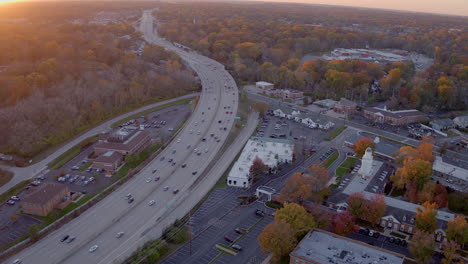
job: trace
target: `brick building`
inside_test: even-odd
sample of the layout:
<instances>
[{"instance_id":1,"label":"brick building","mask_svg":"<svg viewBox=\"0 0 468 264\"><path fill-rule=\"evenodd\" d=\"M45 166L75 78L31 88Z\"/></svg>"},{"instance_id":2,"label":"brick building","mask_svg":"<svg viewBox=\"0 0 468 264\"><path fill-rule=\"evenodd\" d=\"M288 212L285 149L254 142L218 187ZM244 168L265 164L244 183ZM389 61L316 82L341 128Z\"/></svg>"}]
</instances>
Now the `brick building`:
<instances>
[{"instance_id":1,"label":"brick building","mask_svg":"<svg viewBox=\"0 0 468 264\"><path fill-rule=\"evenodd\" d=\"M120 131L110 137L106 140L101 141L94 145L94 151L96 155L100 155L105 153L111 151L117 152L125 156L133 154L138 152L148 145L151 139L148 133L144 131L138 130L140 131L134 131L129 133L124 131Z\"/></svg>"},{"instance_id":2,"label":"brick building","mask_svg":"<svg viewBox=\"0 0 468 264\"><path fill-rule=\"evenodd\" d=\"M357 113L356 112L357 103L356 103L345 98L341 98L340 101L335 104L333 108L334 111L340 113L348 115Z\"/></svg>"},{"instance_id":3,"label":"brick building","mask_svg":"<svg viewBox=\"0 0 468 264\"><path fill-rule=\"evenodd\" d=\"M24 213L34 215L43 216L47 216L55 208L62 209L68 205L71 201L70 192L67 186L63 184L55 183L47 183L42 186L22 199L20 203L20 207Z\"/></svg>"},{"instance_id":4,"label":"brick building","mask_svg":"<svg viewBox=\"0 0 468 264\"><path fill-rule=\"evenodd\" d=\"M402 125L406 125L412 123L416 123L423 122L427 121L427 116L423 113L416 109L395 111L391 111L385 108L372 107L368 107L364 109L364 116L368 119L370 119L378 123L383 123L397 126Z\"/></svg>"},{"instance_id":5,"label":"brick building","mask_svg":"<svg viewBox=\"0 0 468 264\"><path fill-rule=\"evenodd\" d=\"M94 168L98 168L103 169L107 171L114 171L121 165L123 160L123 156L121 153L114 151L109 151L94 159L92 167Z\"/></svg>"}]
</instances>

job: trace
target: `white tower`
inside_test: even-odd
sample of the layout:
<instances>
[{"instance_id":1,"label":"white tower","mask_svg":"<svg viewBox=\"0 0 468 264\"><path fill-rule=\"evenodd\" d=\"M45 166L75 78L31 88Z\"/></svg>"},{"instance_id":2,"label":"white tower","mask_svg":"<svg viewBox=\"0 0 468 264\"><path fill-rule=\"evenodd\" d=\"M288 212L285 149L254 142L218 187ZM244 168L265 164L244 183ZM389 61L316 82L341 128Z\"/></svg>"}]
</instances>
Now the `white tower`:
<instances>
[{"instance_id":1,"label":"white tower","mask_svg":"<svg viewBox=\"0 0 468 264\"><path fill-rule=\"evenodd\" d=\"M373 157L372 150L369 146L366 150L364 155L362 159L361 167L358 173L360 176L366 178L371 176L372 169L373 165Z\"/></svg>"}]
</instances>

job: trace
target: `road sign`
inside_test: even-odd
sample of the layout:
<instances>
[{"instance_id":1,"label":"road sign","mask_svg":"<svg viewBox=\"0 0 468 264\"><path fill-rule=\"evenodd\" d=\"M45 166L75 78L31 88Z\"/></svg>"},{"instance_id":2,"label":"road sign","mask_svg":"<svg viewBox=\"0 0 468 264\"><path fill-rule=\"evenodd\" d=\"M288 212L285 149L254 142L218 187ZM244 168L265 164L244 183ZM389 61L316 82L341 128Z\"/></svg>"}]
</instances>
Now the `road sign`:
<instances>
[{"instance_id":1,"label":"road sign","mask_svg":"<svg viewBox=\"0 0 468 264\"><path fill-rule=\"evenodd\" d=\"M240 117L236 116L238 117L233 118L236 119L240 120L242 118Z\"/></svg>"}]
</instances>

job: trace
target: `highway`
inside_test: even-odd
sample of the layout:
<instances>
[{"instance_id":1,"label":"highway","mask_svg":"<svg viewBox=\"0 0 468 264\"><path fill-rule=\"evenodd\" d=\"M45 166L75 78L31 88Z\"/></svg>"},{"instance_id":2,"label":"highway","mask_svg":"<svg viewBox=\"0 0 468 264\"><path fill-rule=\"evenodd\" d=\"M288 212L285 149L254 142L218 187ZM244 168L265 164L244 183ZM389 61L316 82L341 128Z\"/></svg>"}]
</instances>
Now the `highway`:
<instances>
[{"instance_id":1,"label":"highway","mask_svg":"<svg viewBox=\"0 0 468 264\"><path fill-rule=\"evenodd\" d=\"M170 43L159 39L153 30L153 18L150 11L144 11L140 28L148 42L162 46L179 54L186 63L196 71L202 82L202 92L197 107L185 126L173 142L155 159L137 175L117 190L78 217L33 245L8 260L10 264L15 259L21 259L23 263L120 263L146 241L159 237L163 229L173 221L168 215L179 208L187 209L187 204L195 202L187 200L197 178L201 177L206 167L217 155L232 127L238 104L238 92L235 82L221 64L200 55L183 51ZM59 240L66 235L77 236L74 242L67 244ZM125 197L130 192L136 201L129 204ZM89 252L89 248L94 245L99 246L95 252ZM120 232L126 232L120 239L115 236ZM155 205L149 206L149 200L155 200ZM196 185L203 185L203 178ZM199 150L200 154L195 154L195 149ZM172 193L177 189L179 193ZM156 177L161 178L155 182Z\"/></svg>"}]
</instances>

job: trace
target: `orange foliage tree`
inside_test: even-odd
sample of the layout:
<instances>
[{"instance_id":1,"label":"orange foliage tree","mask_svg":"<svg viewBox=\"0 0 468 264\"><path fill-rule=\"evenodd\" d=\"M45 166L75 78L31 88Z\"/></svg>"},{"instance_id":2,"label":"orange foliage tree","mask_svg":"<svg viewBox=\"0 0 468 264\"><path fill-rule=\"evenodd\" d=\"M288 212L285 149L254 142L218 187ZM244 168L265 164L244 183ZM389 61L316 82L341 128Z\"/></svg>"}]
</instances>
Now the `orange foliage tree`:
<instances>
[{"instance_id":1,"label":"orange foliage tree","mask_svg":"<svg viewBox=\"0 0 468 264\"><path fill-rule=\"evenodd\" d=\"M360 139L355 143L354 148L354 150L356 154L358 157L362 157L364 154L367 148L369 147L373 150L375 150L375 144L372 139L372 138L365 137Z\"/></svg>"},{"instance_id":2,"label":"orange foliage tree","mask_svg":"<svg viewBox=\"0 0 468 264\"><path fill-rule=\"evenodd\" d=\"M460 245L462 245L468 243L468 224L466 218L463 216L457 216L452 220L448 221L448 227L446 230L447 238L450 240L454 241Z\"/></svg>"},{"instance_id":3,"label":"orange foliage tree","mask_svg":"<svg viewBox=\"0 0 468 264\"><path fill-rule=\"evenodd\" d=\"M423 208L418 207L415 219L416 228L422 231L432 233L436 228L436 227L437 205L434 203L426 202L422 204Z\"/></svg>"},{"instance_id":4,"label":"orange foliage tree","mask_svg":"<svg viewBox=\"0 0 468 264\"><path fill-rule=\"evenodd\" d=\"M263 251L272 254L274 260L278 260L282 257L288 255L295 247L297 243L297 240L291 225L283 221L275 221L267 225L258 238L259 244Z\"/></svg>"}]
</instances>

